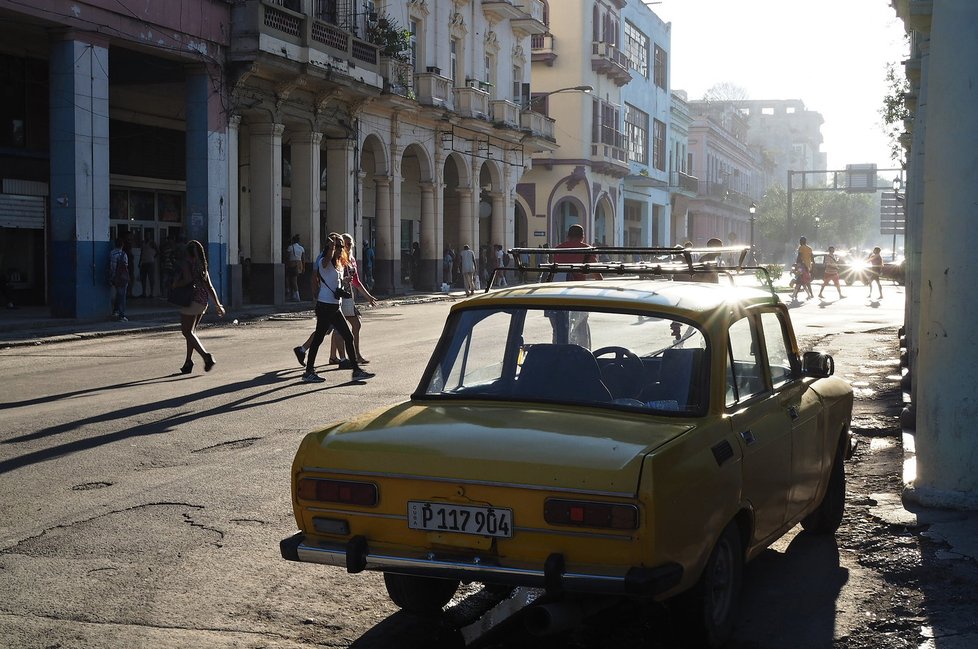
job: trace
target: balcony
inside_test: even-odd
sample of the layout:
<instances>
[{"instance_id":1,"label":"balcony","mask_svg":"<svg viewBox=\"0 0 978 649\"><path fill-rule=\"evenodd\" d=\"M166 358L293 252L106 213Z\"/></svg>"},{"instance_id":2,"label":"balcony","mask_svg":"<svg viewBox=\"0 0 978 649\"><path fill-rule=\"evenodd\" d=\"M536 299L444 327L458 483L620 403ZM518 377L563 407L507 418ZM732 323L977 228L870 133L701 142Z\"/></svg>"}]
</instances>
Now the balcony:
<instances>
[{"instance_id":1,"label":"balcony","mask_svg":"<svg viewBox=\"0 0 978 649\"><path fill-rule=\"evenodd\" d=\"M618 87L623 86L631 80L627 59L623 53L616 47L608 42L592 41L591 67L593 71L607 76L613 80Z\"/></svg>"},{"instance_id":2,"label":"balcony","mask_svg":"<svg viewBox=\"0 0 978 649\"><path fill-rule=\"evenodd\" d=\"M544 21L544 5L542 0L522 0L522 6L523 16L512 18L510 22L511 27L518 37L524 37L547 33L547 27Z\"/></svg>"},{"instance_id":3,"label":"balcony","mask_svg":"<svg viewBox=\"0 0 978 649\"><path fill-rule=\"evenodd\" d=\"M451 98L451 79L441 76L439 73L433 72L416 73L414 78L416 98L419 104L430 106L447 106Z\"/></svg>"},{"instance_id":4,"label":"balcony","mask_svg":"<svg viewBox=\"0 0 978 649\"><path fill-rule=\"evenodd\" d=\"M248 0L232 5L232 38L230 52L232 61L251 61L264 54L280 57L291 61L330 69L354 76L352 70L358 69L357 77L364 76L362 70L379 73L379 47L357 38L353 34L333 24L296 11L298 4L295 0ZM364 78L364 82L380 84L379 78Z\"/></svg>"},{"instance_id":5,"label":"balcony","mask_svg":"<svg viewBox=\"0 0 978 649\"><path fill-rule=\"evenodd\" d=\"M491 121L498 124L503 124L507 126L516 127L520 127L520 106L513 102L508 100L490 100L489 104Z\"/></svg>"},{"instance_id":6,"label":"balcony","mask_svg":"<svg viewBox=\"0 0 978 649\"><path fill-rule=\"evenodd\" d=\"M384 80L384 89L388 92L406 97L411 97L415 96L414 87L414 71L411 63L387 56L380 56L379 72Z\"/></svg>"},{"instance_id":7,"label":"balcony","mask_svg":"<svg viewBox=\"0 0 978 649\"><path fill-rule=\"evenodd\" d=\"M675 189L683 193L690 195L695 195L698 190L698 186L699 182L697 178L682 172L670 172L670 188Z\"/></svg>"},{"instance_id":8,"label":"balcony","mask_svg":"<svg viewBox=\"0 0 978 649\"><path fill-rule=\"evenodd\" d=\"M557 56L554 46L554 36L548 33L546 34L536 34L531 37L531 62L544 62L548 67L552 67Z\"/></svg>"},{"instance_id":9,"label":"balcony","mask_svg":"<svg viewBox=\"0 0 978 649\"><path fill-rule=\"evenodd\" d=\"M555 141L555 120L543 114L531 111L522 111L520 114L520 126L521 130L528 132L531 136L546 139L551 141Z\"/></svg>"},{"instance_id":10,"label":"balcony","mask_svg":"<svg viewBox=\"0 0 978 649\"><path fill-rule=\"evenodd\" d=\"M482 0L482 6L483 12L487 20L493 23L497 23L504 20L524 17L524 10L512 0Z\"/></svg>"},{"instance_id":11,"label":"balcony","mask_svg":"<svg viewBox=\"0 0 978 649\"><path fill-rule=\"evenodd\" d=\"M453 88L455 112L462 116L487 119L490 114L489 106L490 96L489 92L473 86Z\"/></svg>"},{"instance_id":12,"label":"balcony","mask_svg":"<svg viewBox=\"0 0 978 649\"><path fill-rule=\"evenodd\" d=\"M602 142L592 143L591 148L591 156L592 168L597 172L623 178L629 174L630 170L627 160L624 135L620 133L605 133Z\"/></svg>"}]
</instances>

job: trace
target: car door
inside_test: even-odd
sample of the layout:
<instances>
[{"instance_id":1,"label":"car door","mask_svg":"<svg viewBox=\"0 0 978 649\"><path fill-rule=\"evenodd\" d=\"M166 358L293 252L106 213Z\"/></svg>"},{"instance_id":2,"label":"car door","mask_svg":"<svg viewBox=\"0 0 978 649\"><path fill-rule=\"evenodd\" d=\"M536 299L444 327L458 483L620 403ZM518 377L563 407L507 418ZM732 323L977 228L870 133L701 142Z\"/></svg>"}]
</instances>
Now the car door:
<instances>
[{"instance_id":1,"label":"car door","mask_svg":"<svg viewBox=\"0 0 978 649\"><path fill-rule=\"evenodd\" d=\"M793 520L800 514L801 510L815 498L821 476L824 440L819 431L818 419L822 407L819 397L808 387L813 379L804 379L792 370L791 346L784 314L777 310L767 310L760 313L760 323L763 334L767 371L780 408L786 414L790 430L790 483L787 502L787 520Z\"/></svg>"},{"instance_id":2,"label":"car door","mask_svg":"<svg viewBox=\"0 0 978 649\"><path fill-rule=\"evenodd\" d=\"M734 322L728 329L726 356L726 390L725 407L743 455L743 495L753 508L755 525L752 543L765 540L782 528L785 522L791 471L791 442L789 421L780 399L770 388L763 359L757 319L751 316L746 316Z\"/></svg>"}]
</instances>

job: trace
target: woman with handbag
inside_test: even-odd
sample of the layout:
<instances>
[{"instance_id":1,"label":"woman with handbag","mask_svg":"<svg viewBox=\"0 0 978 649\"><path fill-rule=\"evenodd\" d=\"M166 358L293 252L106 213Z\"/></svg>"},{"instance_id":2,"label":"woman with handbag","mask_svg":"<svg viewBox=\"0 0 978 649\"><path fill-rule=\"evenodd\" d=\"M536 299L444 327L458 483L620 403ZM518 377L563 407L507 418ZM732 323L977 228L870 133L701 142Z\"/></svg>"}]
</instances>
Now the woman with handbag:
<instances>
[{"instance_id":1,"label":"woman with handbag","mask_svg":"<svg viewBox=\"0 0 978 649\"><path fill-rule=\"evenodd\" d=\"M363 284L359 275L357 262L354 256L355 245L352 235L344 232L341 236L346 251L343 274L342 287L352 295L340 299L340 310L346 318L353 334L357 363L361 365L369 363L360 353L360 332L362 324L359 310L355 304L355 298L356 292L360 292L367 300L370 306L375 306L376 301ZM339 369L348 369L352 367L350 360L346 357L342 338L339 333L334 331L331 340L330 356L329 363L339 365Z\"/></svg>"},{"instance_id":2,"label":"woman with handbag","mask_svg":"<svg viewBox=\"0 0 978 649\"><path fill-rule=\"evenodd\" d=\"M192 240L187 243L186 254L181 262L178 275L171 290L171 300L179 304L181 331L186 340L186 361L179 371L184 374L190 373L193 368L192 354L196 350L204 360L204 371L210 371L216 363L213 356L205 350L195 331L207 308L209 299L213 300L216 305L218 316L223 318L225 311L209 277L207 260L202 244L196 240ZM188 297L180 298L180 293L189 293L189 303L182 305Z\"/></svg>"},{"instance_id":3,"label":"woman with handbag","mask_svg":"<svg viewBox=\"0 0 978 649\"><path fill-rule=\"evenodd\" d=\"M322 261L312 269L317 281L318 290L315 299L316 328L306 361L306 370L302 378L303 382L321 382L325 380L315 372L315 363L318 350L331 327L343 338L348 358L351 359L352 374L351 381L362 381L374 377L373 373L367 372L359 367L353 335L348 323L340 309L340 298L353 296L342 288L342 280L347 252L342 237L331 237L327 242Z\"/></svg>"}]
</instances>

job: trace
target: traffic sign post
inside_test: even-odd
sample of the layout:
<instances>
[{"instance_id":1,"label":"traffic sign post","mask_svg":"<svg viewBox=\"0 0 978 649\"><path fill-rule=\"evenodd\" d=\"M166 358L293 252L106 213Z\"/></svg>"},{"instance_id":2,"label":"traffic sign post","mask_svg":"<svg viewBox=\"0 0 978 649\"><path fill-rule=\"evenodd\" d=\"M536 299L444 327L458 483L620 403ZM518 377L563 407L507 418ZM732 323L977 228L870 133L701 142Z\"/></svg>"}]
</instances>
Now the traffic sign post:
<instances>
[{"instance_id":1,"label":"traffic sign post","mask_svg":"<svg viewBox=\"0 0 978 649\"><path fill-rule=\"evenodd\" d=\"M906 227L905 208L903 198L898 192L892 191L889 192L885 191L881 193L880 216L880 235L904 235Z\"/></svg>"}]
</instances>

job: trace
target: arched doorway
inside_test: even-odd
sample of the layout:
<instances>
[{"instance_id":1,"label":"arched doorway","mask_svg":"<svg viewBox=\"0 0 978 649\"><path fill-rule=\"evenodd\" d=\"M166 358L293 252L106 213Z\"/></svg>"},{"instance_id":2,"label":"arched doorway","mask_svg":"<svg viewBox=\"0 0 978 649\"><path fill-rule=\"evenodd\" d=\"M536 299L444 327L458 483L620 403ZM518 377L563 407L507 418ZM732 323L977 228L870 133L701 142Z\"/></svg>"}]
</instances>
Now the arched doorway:
<instances>
[{"instance_id":1,"label":"arched doorway","mask_svg":"<svg viewBox=\"0 0 978 649\"><path fill-rule=\"evenodd\" d=\"M567 197L562 199L555 205L553 213L552 245L558 244L564 241L568 230L571 225L578 224L582 225L585 229L586 239L588 235L586 226L583 220L583 216L585 212L584 207L577 198Z\"/></svg>"}]
</instances>

